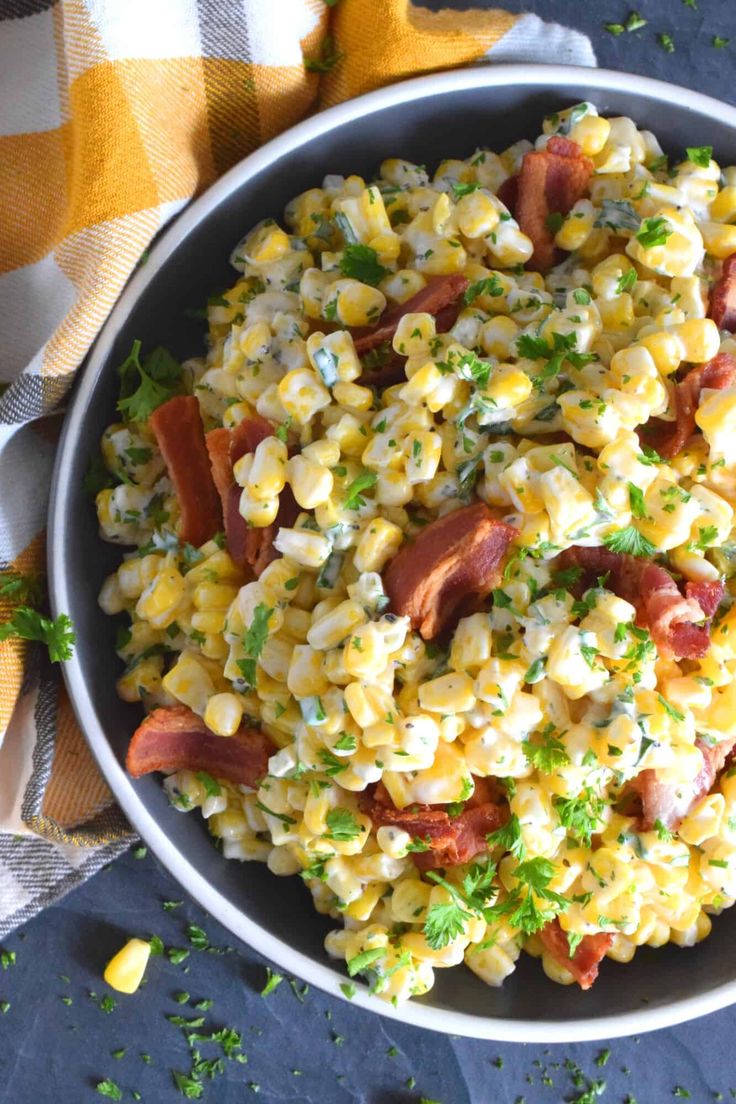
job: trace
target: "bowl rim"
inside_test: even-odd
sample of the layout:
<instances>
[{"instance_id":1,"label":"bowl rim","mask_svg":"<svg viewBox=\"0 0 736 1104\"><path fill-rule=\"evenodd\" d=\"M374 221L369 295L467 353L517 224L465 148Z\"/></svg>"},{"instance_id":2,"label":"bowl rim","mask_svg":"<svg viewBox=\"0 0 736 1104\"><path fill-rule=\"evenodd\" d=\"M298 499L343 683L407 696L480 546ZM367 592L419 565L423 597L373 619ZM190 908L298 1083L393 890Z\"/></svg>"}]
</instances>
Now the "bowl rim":
<instances>
[{"instance_id":1,"label":"bowl rim","mask_svg":"<svg viewBox=\"0 0 736 1104\"><path fill-rule=\"evenodd\" d=\"M66 418L56 458L51 489L47 545L50 597L54 614L70 608L73 565L65 562L63 551L71 459L88 400L126 318L151 279L186 236L219 203L279 157L349 121L409 101L465 90L508 86L584 84L592 91L622 91L714 116L736 130L736 107L679 85L624 72L578 66L531 64L495 64L491 62L427 75L389 85L315 114L279 135L240 161L178 215L151 248L146 265L133 273L91 347ZM99 767L129 821L175 879L204 908L242 941L283 968L332 996L346 1001L342 988L347 976L336 967L297 951L240 911L192 865L146 808L108 743L88 692L81 661L76 654L61 667L76 718ZM494 1041L539 1043L589 1041L638 1034L678 1024L736 1003L736 978L702 994L696 994L658 1006L589 1019L582 1017L558 1022L475 1015L410 1001L396 1008L370 995L367 986L358 983L351 1003L394 1020L435 1031Z\"/></svg>"}]
</instances>

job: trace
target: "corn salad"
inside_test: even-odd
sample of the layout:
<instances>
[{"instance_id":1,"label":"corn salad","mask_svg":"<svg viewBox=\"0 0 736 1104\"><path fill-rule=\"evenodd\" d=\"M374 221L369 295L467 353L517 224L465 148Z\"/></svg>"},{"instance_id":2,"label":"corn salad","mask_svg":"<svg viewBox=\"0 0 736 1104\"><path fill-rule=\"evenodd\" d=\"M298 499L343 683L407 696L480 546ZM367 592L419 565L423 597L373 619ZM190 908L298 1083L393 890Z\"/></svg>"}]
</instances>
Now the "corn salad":
<instances>
[{"instance_id":1,"label":"corn salad","mask_svg":"<svg viewBox=\"0 0 736 1104\"><path fill-rule=\"evenodd\" d=\"M628 963L641 945L693 945L710 933L711 917L736 899L736 777L727 770L672 831L661 821L645 832L624 797L642 770L673 786L688 786L703 763L698 745L736 738L736 608L727 587L704 657L681 661L662 655L636 621L636 608L608 588L606 576L580 596L554 560L570 546L611 547L656 559L680 580L710 583L736 573L732 528L736 491L736 387L701 394L696 431L680 454L666 462L636 434L651 418L672 422L674 374L736 350L736 341L707 317L707 293L722 260L736 250L736 166L721 168L705 146L670 166L654 135L628 118L602 118L588 102L547 117L537 141L445 160L434 171L395 157L383 162L376 180L331 175L287 204L282 224L266 218L232 251L236 282L207 304L208 352L182 365L179 386L198 399L205 428L234 427L257 412L275 431L233 466L241 517L255 530L274 524L286 487L299 506L296 522L275 532L276 558L255 578L234 561L221 534L196 549L178 538L179 503L146 418L125 416L106 430L100 447L111 478L96 500L101 535L128 548L98 598L105 613L120 617L118 694L146 708L185 704L219 737L231 738L245 720L262 727L277 748L257 790L184 769L163 782L177 809L199 809L227 859L264 861L275 875L301 875L318 911L336 922L325 949L383 998L394 1003L430 990L435 970L463 963L490 985L501 986L524 949L561 985L574 979L538 935L556 917L573 952L585 936L606 933L609 958ZM382 576L392 560L429 522L479 498L519 532L497 587L447 635L428 643L389 607ZM544 275L526 268L534 246L497 193L531 149L544 150L552 134L567 136L594 164L587 196L548 221L563 260ZM481 778L499 780L510 817L472 862L422 875L412 857L429 845L398 827L375 827L360 801L378 782L399 811L431 804L458 816ZM404 314L391 340L359 358L354 335L420 291L432 277L456 274L469 281L457 319L442 333L430 312ZM382 389L364 381L393 358L404 358L399 380Z\"/></svg>"}]
</instances>

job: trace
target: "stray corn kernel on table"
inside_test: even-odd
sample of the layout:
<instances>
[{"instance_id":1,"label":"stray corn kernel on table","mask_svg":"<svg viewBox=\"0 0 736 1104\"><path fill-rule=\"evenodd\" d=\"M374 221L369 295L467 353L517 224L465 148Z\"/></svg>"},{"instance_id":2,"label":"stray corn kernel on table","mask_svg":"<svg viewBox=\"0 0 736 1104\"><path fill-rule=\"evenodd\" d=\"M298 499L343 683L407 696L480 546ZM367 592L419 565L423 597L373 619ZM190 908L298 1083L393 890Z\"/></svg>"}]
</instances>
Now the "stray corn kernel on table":
<instances>
[{"instance_id":1,"label":"stray corn kernel on table","mask_svg":"<svg viewBox=\"0 0 736 1104\"><path fill-rule=\"evenodd\" d=\"M394 1102L438 1101L442 1104L487 1104L491 1101L636 1100L641 1104L679 1098L706 1101L729 1098L736 1085L736 1063L731 1057L732 1012L643 1038L571 1047L500 1046L439 1037L389 1024L272 975L253 952L229 953L230 936L183 897L183 893L140 848L7 941L7 968L0 973L0 1007L6 1044L0 1057L0 1101L94 1100L96 1084L119 1085L126 1099L176 1100L186 1093L189 1052L177 1018L205 1021L189 1030L218 1032L222 1054L242 1058L223 1062L223 1072L207 1091L226 1103L258 1095L265 1100ZM647 72L732 99L725 61L712 64L712 35L736 37L736 18L721 5L700 1L700 15L670 3L641 4L650 25L624 44L601 29L601 23L625 20L629 8L611 3L588 5L549 2L523 5L590 32L601 64ZM140 1001L111 1000L101 981L102 967L132 934L157 936L174 954L152 956ZM226 731L236 725L226 703L209 700L212 721ZM676 46L674 55L657 45L656 33L668 32ZM218 605L206 590L201 596L201 612L206 618ZM655 361L672 354L668 347L648 349ZM377 552L369 546L360 553L370 565ZM379 534L379 545L397 538L390 530ZM678 335L684 346L694 338L686 329ZM494 339L509 340L502 331Z\"/></svg>"}]
</instances>

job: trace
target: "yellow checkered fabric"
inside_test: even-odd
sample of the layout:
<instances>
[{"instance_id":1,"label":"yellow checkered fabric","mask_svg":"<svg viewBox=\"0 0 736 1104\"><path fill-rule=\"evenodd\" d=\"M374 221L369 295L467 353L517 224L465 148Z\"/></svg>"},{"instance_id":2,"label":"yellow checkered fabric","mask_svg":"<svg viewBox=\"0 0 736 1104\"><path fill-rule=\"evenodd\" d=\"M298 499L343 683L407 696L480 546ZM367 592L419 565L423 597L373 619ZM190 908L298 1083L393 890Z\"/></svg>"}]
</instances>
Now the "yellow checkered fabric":
<instances>
[{"instance_id":1,"label":"yellow checkered fabric","mask_svg":"<svg viewBox=\"0 0 736 1104\"><path fill-rule=\"evenodd\" d=\"M79 0L0 0L0 463L0 570L43 573L46 497L64 397L90 345L153 236L191 199L242 157L319 106L327 106L395 80L485 59L507 61L560 59L595 65L589 41L579 33L501 11L432 12L403 0ZM37 646L10 640L0 647L0 936L106 862L131 838L77 729L57 672ZM338 58L326 73L304 64L305 59ZM13 603L0 595L0 621L8 619Z\"/></svg>"}]
</instances>

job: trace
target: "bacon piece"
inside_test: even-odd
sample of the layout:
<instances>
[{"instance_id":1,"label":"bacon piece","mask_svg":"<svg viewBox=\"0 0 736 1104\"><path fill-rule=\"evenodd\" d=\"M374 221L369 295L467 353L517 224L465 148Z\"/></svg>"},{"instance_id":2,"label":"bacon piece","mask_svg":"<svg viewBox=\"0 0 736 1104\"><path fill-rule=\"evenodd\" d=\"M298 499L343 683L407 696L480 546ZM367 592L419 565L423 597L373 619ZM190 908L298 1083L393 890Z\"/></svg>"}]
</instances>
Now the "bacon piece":
<instances>
[{"instance_id":1,"label":"bacon piece","mask_svg":"<svg viewBox=\"0 0 736 1104\"><path fill-rule=\"evenodd\" d=\"M584 936L571 957L567 934L562 928L559 922L556 918L544 926L538 934L541 941L545 948L555 960L559 964L571 973L581 989L588 990L597 979L600 963L613 943L613 935L606 933L599 933Z\"/></svg>"},{"instance_id":2,"label":"bacon piece","mask_svg":"<svg viewBox=\"0 0 736 1104\"><path fill-rule=\"evenodd\" d=\"M526 267L545 273L555 262L554 235L546 223L550 213L568 214L573 205L584 195L593 169L593 164L577 144L567 139L555 136L550 139L545 150L528 152L524 156L518 179L518 194L515 206L515 214L521 230L530 238L534 246L534 253Z\"/></svg>"},{"instance_id":3,"label":"bacon piece","mask_svg":"<svg viewBox=\"0 0 736 1104\"><path fill-rule=\"evenodd\" d=\"M687 582L685 588L686 597L696 601L707 618L713 618L725 596L725 586L721 580L712 582Z\"/></svg>"},{"instance_id":4,"label":"bacon piece","mask_svg":"<svg viewBox=\"0 0 736 1104\"><path fill-rule=\"evenodd\" d=\"M514 528L496 519L484 502L478 502L452 512L432 522L422 529L413 543L405 545L390 563L384 577L386 590L394 612L410 618L412 628L419 631L425 640L434 638L461 609L473 605L496 585L500 577L500 565L510 542L518 534Z\"/></svg>"},{"instance_id":5,"label":"bacon piece","mask_svg":"<svg viewBox=\"0 0 736 1104\"><path fill-rule=\"evenodd\" d=\"M223 517L227 514L228 494L233 481L232 474L232 463L230 459L231 431L226 428L217 428L206 433L205 441L214 483L221 500Z\"/></svg>"},{"instance_id":6,"label":"bacon piece","mask_svg":"<svg viewBox=\"0 0 736 1104\"><path fill-rule=\"evenodd\" d=\"M376 326L369 328L364 327L353 330L353 335L356 352L361 356L381 344L392 339L400 320L405 314L426 312L435 316L460 298L470 284L467 278L459 274L431 277L423 288L407 300L388 309Z\"/></svg>"},{"instance_id":7,"label":"bacon piece","mask_svg":"<svg viewBox=\"0 0 736 1104\"><path fill-rule=\"evenodd\" d=\"M232 737L220 737L211 732L200 717L185 705L154 709L137 728L131 739L126 756L126 768L132 777L137 778L154 771L172 772L180 770L205 771L214 778L254 788L267 772L269 757L277 750L266 734L259 730L242 725Z\"/></svg>"},{"instance_id":8,"label":"bacon piece","mask_svg":"<svg viewBox=\"0 0 736 1104\"><path fill-rule=\"evenodd\" d=\"M578 567L584 570L579 586L582 591L602 575L608 576L606 586L635 607L637 612L637 624L649 629L655 644L663 655L678 658L697 658L703 656L709 647L710 618L718 592L716 583L704 590L701 584L690 584L683 597L672 577L663 567L637 557L614 552L602 547L586 548L575 546L564 551L558 558L561 568Z\"/></svg>"},{"instance_id":9,"label":"bacon piece","mask_svg":"<svg viewBox=\"0 0 736 1104\"><path fill-rule=\"evenodd\" d=\"M237 460L247 453L254 453L261 442L274 434L273 424L256 413L241 420L231 432L230 447L230 455L231 469Z\"/></svg>"},{"instance_id":10,"label":"bacon piece","mask_svg":"<svg viewBox=\"0 0 736 1104\"><path fill-rule=\"evenodd\" d=\"M675 422L652 419L638 431L641 439L652 447L665 459L671 459L682 450L696 429L695 415L704 389L721 390L736 386L736 356L726 353L720 353L710 361L690 370L681 382L676 384L674 394Z\"/></svg>"},{"instance_id":11,"label":"bacon piece","mask_svg":"<svg viewBox=\"0 0 736 1104\"><path fill-rule=\"evenodd\" d=\"M508 820L508 806L489 798L501 795L483 779L476 779L476 788L461 814L452 818L442 806L415 805L408 809L396 809L381 782L375 789L372 796L365 795L361 801L361 809L371 817L374 827L391 826L401 828L415 838L428 842L430 850L411 854L416 866L421 871L465 863L488 848L486 836L494 832Z\"/></svg>"},{"instance_id":12,"label":"bacon piece","mask_svg":"<svg viewBox=\"0 0 736 1104\"><path fill-rule=\"evenodd\" d=\"M514 174L503 181L499 187L496 194L499 199L508 209L513 214L515 211L518 198L519 174Z\"/></svg>"},{"instance_id":13,"label":"bacon piece","mask_svg":"<svg viewBox=\"0 0 736 1104\"><path fill-rule=\"evenodd\" d=\"M717 325L721 329L727 330L732 333L736 332L736 252L723 261L721 275L711 290L710 302L708 315Z\"/></svg>"},{"instance_id":14,"label":"bacon piece","mask_svg":"<svg viewBox=\"0 0 736 1104\"><path fill-rule=\"evenodd\" d=\"M159 449L164 459L178 499L181 514L180 535L182 540L198 547L222 528L222 511L220 499L213 478L198 402L194 396L177 396L158 407L150 417L149 423L156 437Z\"/></svg>"},{"instance_id":15,"label":"bacon piece","mask_svg":"<svg viewBox=\"0 0 736 1104\"><path fill-rule=\"evenodd\" d=\"M687 785L661 782L652 768L642 771L628 785L627 789L638 797L642 809L638 817L638 827L645 831L652 830L658 820L669 829L676 829L700 799L710 792L718 775L726 763L736 744L736 736L710 746L698 738L695 743L703 756L703 764L696 776Z\"/></svg>"},{"instance_id":16,"label":"bacon piece","mask_svg":"<svg viewBox=\"0 0 736 1104\"><path fill-rule=\"evenodd\" d=\"M233 430L217 429L207 434L207 444L215 483L222 500L224 521L228 550L233 561L241 566L250 566L257 578L269 563L280 556L272 544L279 528L292 526L299 512L299 508L288 485L281 493L277 517L272 525L262 528L249 527L239 511L241 489L233 480L232 473L233 465L245 454L254 452L260 442L273 435L274 429L270 422L256 414L241 421Z\"/></svg>"},{"instance_id":17,"label":"bacon piece","mask_svg":"<svg viewBox=\"0 0 736 1104\"><path fill-rule=\"evenodd\" d=\"M372 386L382 388L405 382L406 378L405 371L406 357L397 353L392 349L388 349L384 363L372 368L364 368L360 378L360 383L366 386ZM443 307L435 314L435 325L437 333L447 333L455 323L462 307L462 303L459 299Z\"/></svg>"}]
</instances>

